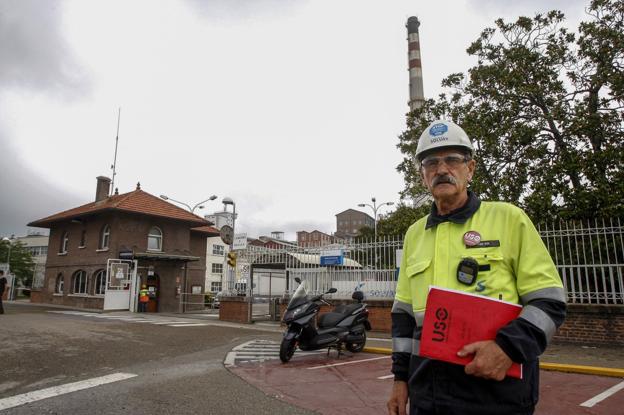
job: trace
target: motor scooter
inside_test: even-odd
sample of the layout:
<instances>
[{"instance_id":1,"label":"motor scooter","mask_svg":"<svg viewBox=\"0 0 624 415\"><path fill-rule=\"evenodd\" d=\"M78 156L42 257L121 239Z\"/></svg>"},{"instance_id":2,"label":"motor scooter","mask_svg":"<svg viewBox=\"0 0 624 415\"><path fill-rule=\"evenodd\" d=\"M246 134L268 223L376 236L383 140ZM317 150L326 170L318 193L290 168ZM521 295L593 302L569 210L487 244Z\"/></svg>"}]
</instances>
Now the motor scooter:
<instances>
[{"instance_id":1,"label":"motor scooter","mask_svg":"<svg viewBox=\"0 0 624 415\"><path fill-rule=\"evenodd\" d=\"M299 278L294 278L299 285L289 303L282 320L288 327L284 334L280 347L280 360L285 363L291 359L297 347L303 351L307 351L328 348L328 354L332 347L337 349L339 357L343 346L352 353L363 351L366 341L366 331L371 329L366 304L362 303L363 295L362 291L355 291L352 296L356 303L337 306L334 311L321 314L318 318L318 328L316 322L316 317L322 304L331 305L323 299L324 294L336 293L337 289L332 287L326 293L314 296L308 296L306 281L302 282Z\"/></svg>"}]
</instances>

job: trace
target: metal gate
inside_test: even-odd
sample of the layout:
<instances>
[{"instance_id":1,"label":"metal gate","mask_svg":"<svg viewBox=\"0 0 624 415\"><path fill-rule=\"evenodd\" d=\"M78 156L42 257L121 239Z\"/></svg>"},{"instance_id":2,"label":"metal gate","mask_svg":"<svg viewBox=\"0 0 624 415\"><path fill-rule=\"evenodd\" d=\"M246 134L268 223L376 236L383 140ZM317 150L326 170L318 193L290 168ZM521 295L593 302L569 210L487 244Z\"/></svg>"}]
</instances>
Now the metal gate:
<instances>
[{"instance_id":1,"label":"metal gate","mask_svg":"<svg viewBox=\"0 0 624 415\"><path fill-rule=\"evenodd\" d=\"M279 313L276 309L276 300L288 297L296 287L295 278L306 279L312 293L319 294L334 286L338 291L326 298L341 299L350 299L354 290L361 290L367 298L389 300L394 298L398 266L397 253L402 249L402 237L381 239L377 241L365 239L319 247L284 246L279 248L261 247L250 245L244 250L237 251L237 269L227 267L224 290L226 296L247 296L251 306L250 319L254 321L279 317Z\"/></svg>"}]
</instances>

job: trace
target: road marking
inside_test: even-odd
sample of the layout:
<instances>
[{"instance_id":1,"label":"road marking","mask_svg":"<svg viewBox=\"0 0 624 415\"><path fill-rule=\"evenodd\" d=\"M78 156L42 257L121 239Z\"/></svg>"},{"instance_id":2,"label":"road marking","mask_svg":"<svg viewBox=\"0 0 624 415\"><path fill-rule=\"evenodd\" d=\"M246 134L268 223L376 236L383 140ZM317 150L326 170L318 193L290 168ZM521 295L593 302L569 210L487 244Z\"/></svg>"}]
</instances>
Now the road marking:
<instances>
[{"instance_id":1,"label":"road marking","mask_svg":"<svg viewBox=\"0 0 624 415\"><path fill-rule=\"evenodd\" d=\"M591 407L614 394L620 390L624 389L624 381L617 384L607 390L596 396L580 404L580 406L585 407Z\"/></svg>"},{"instance_id":2,"label":"road marking","mask_svg":"<svg viewBox=\"0 0 624 415\"><path fill-rule=\"evenodd\" d=\"M395 375L393 374L391 375L381 376L376 379L378 379L382 380L387 379L394 378Z\"/></svg>"},{"instance_id":3,"label":"road marking","mask_svg":"<svg viewBox=\"0 0 624 415\"><path fill-rule=\"evenodd\" d=\"M374 358L366 359L359 360L347 362L338 363L334 364L309 367L307 369L311 370L323 368L353 364L364 362L390 358L392 356L381 356L383 357L378 357Z\"/></svg>"},{"instance_id":4,"label":"road marking","mask_svg":"<svg viewBox=\"0 0 624 415\"><path fill-rule=\"evenodd\" d=\"M106 319L114 321L130 323L145 323L157 325L166 325L170 327L196 327L210 325L207 323L198 323L196 319L190 320L171 320L170 318L134 315L112 315L89 312L65 311L47 311L53 313L86 317L91 317L101 319Z\"/></svg>"},{"instance_id":5,"label":"road marking","mask_svg":"<svg viewBox=\"0 0 624 415\"><path fill-rule=\"evenodd\" d=\"M132 378L137 376L136 374L124 373L116 373L104 376L52 387L22 394L11 397L0 399L0 411L6 409L57 396L69 393L91 388L102 385Z\"/></svg>"},{"instance_id":6,"label":"road marking","mask_svg":"<svg viewBox=\"0 0 624 415\"><path fill-rule=\"evenodd\" d=\"M274 360L279 359L279 355L280 343L270 340L262 340L258 339L243 343L233 348L226 356L224 360L224 367L236 367L239 363L262 362L269 360ZM296 350L294 357L320 354L325 352L324 350L318 351L307 351L307 352Z\"/></svg>"}]
</instances>

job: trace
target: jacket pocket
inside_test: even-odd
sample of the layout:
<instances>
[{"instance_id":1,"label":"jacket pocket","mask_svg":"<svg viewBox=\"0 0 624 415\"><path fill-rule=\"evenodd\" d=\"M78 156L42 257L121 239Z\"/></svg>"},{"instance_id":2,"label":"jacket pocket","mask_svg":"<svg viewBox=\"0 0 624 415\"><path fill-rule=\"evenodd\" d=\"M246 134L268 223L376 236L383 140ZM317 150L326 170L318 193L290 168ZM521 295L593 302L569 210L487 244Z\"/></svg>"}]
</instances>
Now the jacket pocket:
<instances>
[{"instance_id":1,"label":"jacket pocket","mask_svg":"<svg viewBox=\"0 0 624 415\"><path fill-rule=\"evenodd\" d=\"M421 261L411 264L408 265L406 269L406 273L409 278L410 278L414 277L423 272L430 266L431 260L429 259L427 260Z\"/></svg>"}]
</instances>

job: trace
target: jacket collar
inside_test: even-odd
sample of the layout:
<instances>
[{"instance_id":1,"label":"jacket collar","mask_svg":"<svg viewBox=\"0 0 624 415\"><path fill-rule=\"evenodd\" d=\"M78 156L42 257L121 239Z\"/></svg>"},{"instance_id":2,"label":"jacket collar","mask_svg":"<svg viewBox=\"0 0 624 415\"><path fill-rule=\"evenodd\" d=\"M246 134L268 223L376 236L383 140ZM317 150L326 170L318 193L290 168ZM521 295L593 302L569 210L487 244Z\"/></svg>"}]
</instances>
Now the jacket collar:
<instances>
[{"instance_id":1,"label":"jacket collar","mask_svg":"<svg viewBox=\"0 0 624 415\"><path fill-rule=\"evenodd\" d=\"M435 202L432 203L430 216L428 216L425 230L444 222L448 221L459 224L465 223L480 207L481 201L472 191L468 190L468 199L465 205L445 215L439 215L437 209Z\"/></svg>"}]
</instances>

